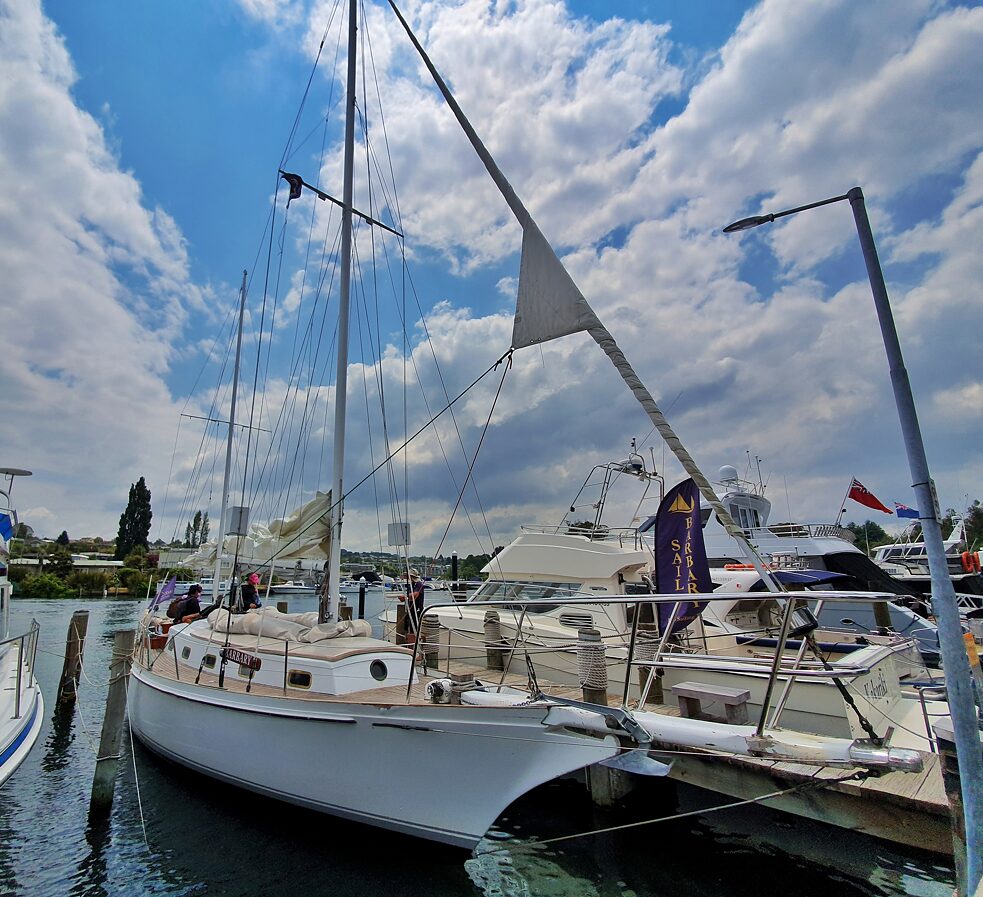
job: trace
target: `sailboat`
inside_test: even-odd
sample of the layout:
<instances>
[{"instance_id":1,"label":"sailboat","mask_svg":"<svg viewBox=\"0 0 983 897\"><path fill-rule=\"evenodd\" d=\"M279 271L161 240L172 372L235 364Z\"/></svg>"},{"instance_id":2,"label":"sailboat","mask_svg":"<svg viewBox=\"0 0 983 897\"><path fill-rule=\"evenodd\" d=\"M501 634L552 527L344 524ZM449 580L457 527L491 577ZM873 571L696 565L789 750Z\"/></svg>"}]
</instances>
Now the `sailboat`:
<instances>
[{"instance_id":1,"label":"sailboat","mask_svg":"<svg viewBox=\"0 0 983 897\"><path fill-rule=\"evenodd\" d=\"M10 497L14 478L30 476L32 472L17 468L0 468L0 476L7 479L5 488L0 489L0 786L8 779L26 758L39 737L44 715L44 701L35 676L35 663L40 627L35 619L22 631L11 631L10 610L12 587L7 575L10 542L13 536L17 521Z\"/></svg>"},{"instance_id":2,"label":"sailboat","mask_svg":"<svg viewBox=\"0 0 983 897\"><path fill-rule=\"evenodd\" d=\"M237 615L223 607L202 619L170 626L164 639L144 638L135 650L127 702L133 733L153 751L189 768L237 786L326 813L457 846L473 848L497 816L516 798L561 775L606 764L663 774L666 766L648 755L659 744L823 765L913 771L922 768L919 753L838 738L701 719L584 700L579 692L538 680L533 665L525 678L489 676L484 669L460 667L437 671L424 619L420 639L412 648L373 637L365 621L340 619L340 553L344 498L344 462L353 218L370 227L397 232L354 205L354 138L358 113L355 97L358 1L349 0L343 198L337 200L292 172L281 171L293 200L307 190L342 207L333 467L327 543L328 573L320 613L282 614L272 607ZM710 489L656 406L478 137L393 2L389 3L478 155L523 228L523 244L511 352L572 333L587 330L611 358L685 464ZM637 604L638 598L615 596L610 601Z\"/></svg>"}]
</instances>

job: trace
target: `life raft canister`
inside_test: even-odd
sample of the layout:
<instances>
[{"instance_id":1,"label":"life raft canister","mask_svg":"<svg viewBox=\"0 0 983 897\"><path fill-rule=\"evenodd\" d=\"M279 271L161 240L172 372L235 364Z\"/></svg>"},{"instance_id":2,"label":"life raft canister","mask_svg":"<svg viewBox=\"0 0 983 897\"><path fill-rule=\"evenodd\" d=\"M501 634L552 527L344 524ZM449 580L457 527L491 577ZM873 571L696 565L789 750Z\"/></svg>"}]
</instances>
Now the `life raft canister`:
<instances>
[{"instance_id":1,"label":"life raft canister","mask_svg":"<svg viewBox=\"0 0 983 897\"><path fill-rule=\"evenodd\" d=\"M964 551L961 556L962 566L966 573L981 573L981 564L980 557L978 552Z\"/></svg>"}]
</instances>

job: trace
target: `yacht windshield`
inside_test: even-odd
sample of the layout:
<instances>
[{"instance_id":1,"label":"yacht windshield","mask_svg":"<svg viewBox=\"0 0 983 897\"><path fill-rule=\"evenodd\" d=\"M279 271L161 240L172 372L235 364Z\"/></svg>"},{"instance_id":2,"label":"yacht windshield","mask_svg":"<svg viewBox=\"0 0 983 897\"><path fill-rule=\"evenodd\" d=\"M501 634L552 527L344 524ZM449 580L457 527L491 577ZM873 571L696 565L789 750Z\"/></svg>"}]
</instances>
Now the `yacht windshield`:
<instances>
[{"instance_id":1,"label":"yacht windshield","mask_svg":"<svg viewBox=\"0 0 983 897\"><path fill-rule=\"evenodd\" d=\"M478 589L471 602L498 601L516 599L538 603L534 606L527 607L529 613L544 613L554 609L558 605L544 603L550 599L561 599L575 597L584 584L580 582L546 582L526 583L487 581ZM518 605L510 609L519 610Z\"/></svg>"}]
</instances>

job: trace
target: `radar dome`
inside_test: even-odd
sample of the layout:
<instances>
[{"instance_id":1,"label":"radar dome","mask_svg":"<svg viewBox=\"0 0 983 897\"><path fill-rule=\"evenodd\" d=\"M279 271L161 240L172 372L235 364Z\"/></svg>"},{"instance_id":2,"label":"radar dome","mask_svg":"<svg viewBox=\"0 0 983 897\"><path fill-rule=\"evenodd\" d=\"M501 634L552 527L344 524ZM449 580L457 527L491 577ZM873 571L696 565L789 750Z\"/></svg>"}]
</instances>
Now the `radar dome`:
<instances>
[{"instance_id":1,"label":"radar dome","mask_svg":"<svg viewBox=\"0 0 983 897\"><path fill-rule=\"evenodd\" d=\"M738 474L736 468L730 465L724 465L719 470L718 476L721 483L729 483L738 481Z\"/></svg>"}]
</instances>

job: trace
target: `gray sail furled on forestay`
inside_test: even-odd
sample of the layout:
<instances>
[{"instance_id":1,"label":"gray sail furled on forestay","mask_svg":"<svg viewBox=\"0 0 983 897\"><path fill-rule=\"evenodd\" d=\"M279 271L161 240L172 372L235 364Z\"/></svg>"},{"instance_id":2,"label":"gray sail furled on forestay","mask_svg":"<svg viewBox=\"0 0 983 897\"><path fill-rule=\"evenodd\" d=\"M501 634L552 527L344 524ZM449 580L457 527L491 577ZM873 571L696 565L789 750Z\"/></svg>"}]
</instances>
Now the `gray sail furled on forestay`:
<instances>
[{"instance_id":1,"label":"gray sail furled on forestay","mask_svg":"<svg viewBox=\"0 0 983 897\"><path fill-rule=\"evenodd\" d=\"M530 217L523 225L523 236L518 293L513 327L512 348L521 348L599 326L600 322L582 294L535 223Z\"/></svg>"},{"instance_id":2,"label":"gray sail furled on forestay","mask_svg":"<svg viewBox=\"0 0 983 897\"><path fill-rule=\"evenodd\" d=\"M612 336L601 323L464 114L444 81L393 0L387 0L433 78L435 83L523 230L523 240L517 306L514 321L512 347L516 349L586 330L610 359L686 472L690 475L728 533L736 539L768 588L776 591L780 588L766 570L762 560L716 495L710 483L684 447L650 393L642 383Z\"/></svg>"}]
</instances>

